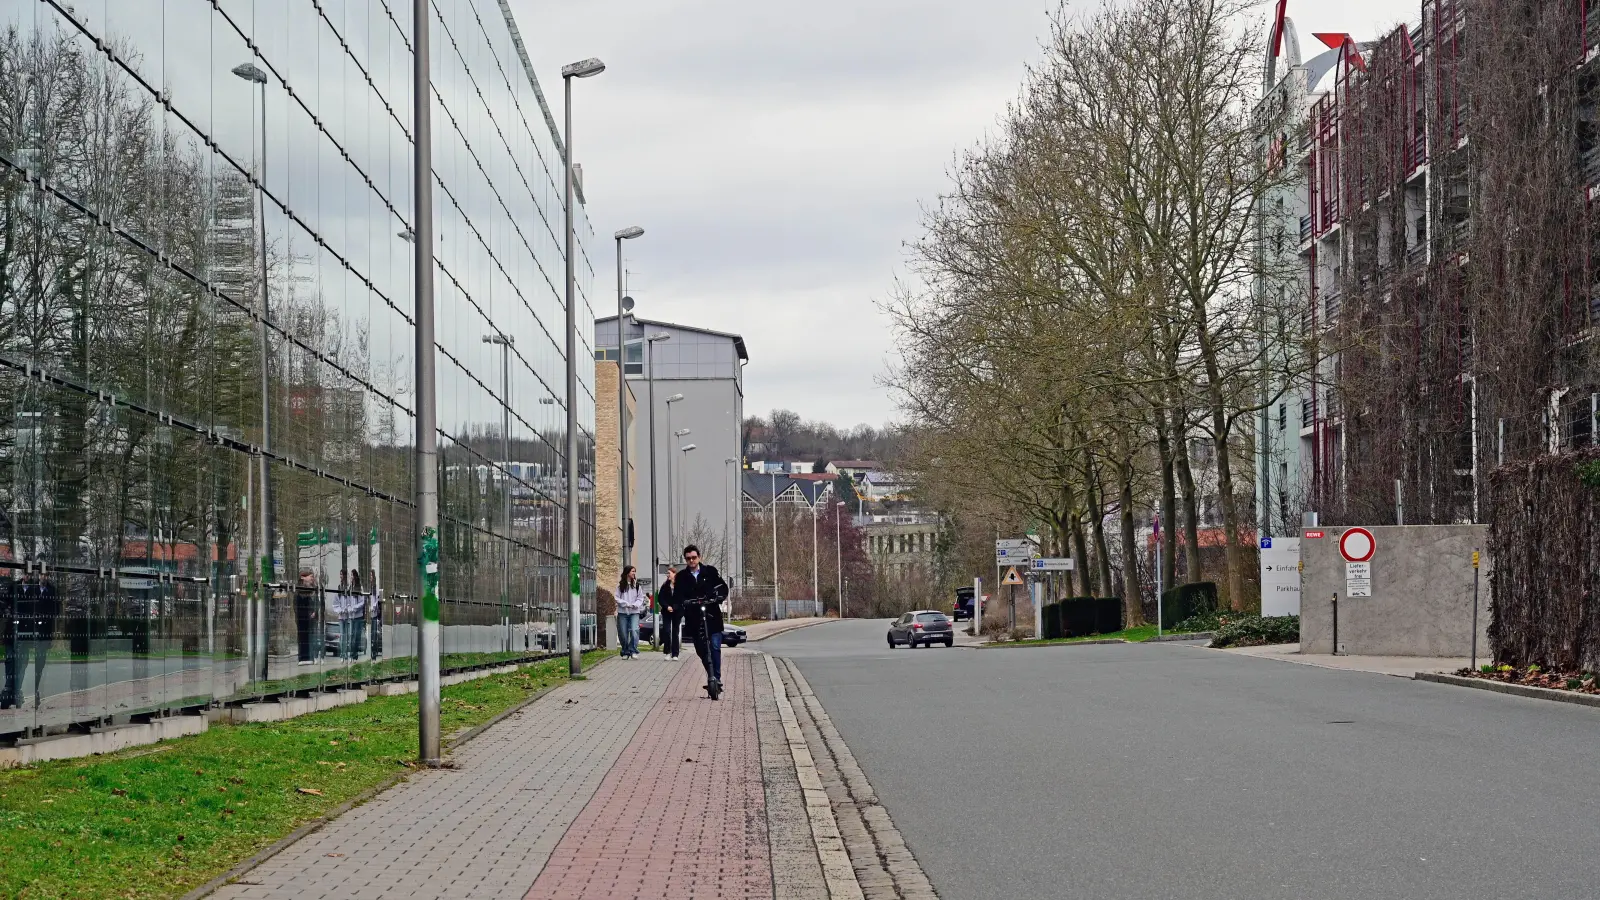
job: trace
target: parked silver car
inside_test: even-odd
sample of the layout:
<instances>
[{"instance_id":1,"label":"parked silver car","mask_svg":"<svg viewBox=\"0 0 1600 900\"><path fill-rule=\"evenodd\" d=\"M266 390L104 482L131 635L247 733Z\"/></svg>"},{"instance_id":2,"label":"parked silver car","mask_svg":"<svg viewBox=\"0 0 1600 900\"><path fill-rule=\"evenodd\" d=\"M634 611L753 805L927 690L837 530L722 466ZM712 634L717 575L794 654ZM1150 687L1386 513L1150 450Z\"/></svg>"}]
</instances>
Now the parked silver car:
<instances>
[{"instance_id":1,"label":"parked silver car","mask_svg":"<svg viewBox=\"0 0 1600 900\"><path fill-rule=\"evenodd\" d=\"M887 634L888 645L892 649L903 643L911 649L923 644L943 643L946 647L953 647L954 635L952 622L944 613L932 610L923 610L905 613L898 619L891 622Z\"/></svg>"}]
</instances>

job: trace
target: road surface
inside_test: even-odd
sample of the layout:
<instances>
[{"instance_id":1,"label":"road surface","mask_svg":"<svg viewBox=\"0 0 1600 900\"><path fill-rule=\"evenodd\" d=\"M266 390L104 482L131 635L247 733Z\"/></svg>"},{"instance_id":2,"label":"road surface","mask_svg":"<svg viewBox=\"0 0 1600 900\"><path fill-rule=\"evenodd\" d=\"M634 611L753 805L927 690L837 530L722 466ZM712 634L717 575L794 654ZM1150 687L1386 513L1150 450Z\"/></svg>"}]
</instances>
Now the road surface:
<instances>
[{"instance_id":1,"label":"road surface","mask_svg":"<svg viewBox=\"0 0 1600 900\"><path fill-rule=\"evenodd\" d=\"M1353 898L1600 897L1600 743L1600 710L1361 673L1333 671L1177 645L1113 645L1003 650L886 648L886 620L831 623L779 636L755 646L797 662L942 898L1189 900L1349 900Z\"/></svg>"}]
</instances>

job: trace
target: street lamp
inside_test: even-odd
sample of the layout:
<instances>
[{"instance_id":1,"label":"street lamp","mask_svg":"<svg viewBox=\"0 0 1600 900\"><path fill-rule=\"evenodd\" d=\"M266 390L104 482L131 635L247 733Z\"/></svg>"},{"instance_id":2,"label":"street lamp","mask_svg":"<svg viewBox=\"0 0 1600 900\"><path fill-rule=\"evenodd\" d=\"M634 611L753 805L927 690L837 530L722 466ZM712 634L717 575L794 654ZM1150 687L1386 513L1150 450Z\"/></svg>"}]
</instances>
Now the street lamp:
<instances>
[{"instance_id":1,"label":"street lamp","mask_svg":"<svg viewBox=\"0 0 1600 900\"><path fill-rule=\"evenodd\" d=\"M647 402L649 409L649 426L648 431L650 479L650 500L651 572L649 582L651 586L652 609L657 615L657 626L652 633L652 647L658 646L660 641L659 613L654 602L660 565L657 506L658 484L656 465L656 441L655 437L656 411L654 396L653 348L656 342L670 340L671 334L666 331L645 336L646 347L645 374L647 382Z\"/></svg>"},{"instance_id":2,"label":"street lamp","mask_svg":"<svg viewBox=\"0 0 1600 900\"><path fill-rule=\"evenodd\" d=\"M511 637L510 617L506 609L509 599L509 560L512 537L511 516L512 512L511 499L510 467L511 463L509 429L510 406L509 385L509 350L515 339L507 334L482 335L482 343L501 346L502 360L502 464L504 471L502 486L504 496L505 544L501 549L502 563L501 616L506 627L505 648L508 653L511 649Z\"/></svg>"},{"instance_id":3,"label":"street lamp","mask_svg":"<svg viewBox=\"0 0 1600 900\"><path fill-rule=\"evenodd\" d=\"M675 532L673 480L673 473L674 461L669 456L668 465L668 495L669 507L668 544L673 545L675 538ZM672 405L682 401L685 396L680 393L669 396L665 401L667 422L669 434L672 434ZM653 481L652 486L652 494L654 494L655 488ZM670 553L668 559L674 558ZM678 551L672 550L673 555ZM659 558L659 553L654 554Z\"/></svg>"},{"instance_id":4,"label":"street lamp","mask_svg":"<svg viewBox=\"0 0 1600 900\"><path fill-rule=\"evenodd\" d=\"M641 227L632 226L616 232L617 313L616 321L618 358L618 383L617 394L620 517L619 522L621 528L619 573L625 572L629 564L630 550L627 435L626 382L626 343L625 336L622 251L622 241L641 237L645 233Z\"/></svg>"},{"instance_id":5,"label":"street lamp","mask_svg":"<svg viewBox=\"0 0 1600 900\"><path fill-rule=\"evenodd\" d=\"M842 500L835 503L836 523L836 574L838 578L839 608L839 618L844 619L844 581L842 573L842 513L847 504Z\"/></svg>"},{"instance_id":6,"label":"street lamp","mask_svg":"<svg viewBox=\"0 0 1600 900\"><path fill-rule=\"evenodd\" d=\"M776 484L776 472L769 472L771 483L772 498L770 512L772 543L773 602L769 619L776 619L780 601L778 563L777 513L778 499Z\"/></svg>"},{"instance_id":7,"label":"street lamp","mask_svg":"<svg viewBox=\"0 0 1600 900\"><path fill-rule=\"evenodd\" d=\"M260 677L266 678L269 586L275 573L273 530L273 505L270 474L270 457L272 450L272 423L270 391L269 309L266 204L266 171L267 149L266 124L266 87L269 80L267 74L251 62L244 62L231 70L234 75L259 87L261 129L258 197L260 210L258 235L260 292L259 344L262 440L258 461L260 481L260 508L258 517L261 534L260 588L254 613L261 665Z\"/></svg>"},{"instance_id":8,"label":"street lamp","mask_svg":"<svg viewBox=\"0 0 1600 900\"><path fill-rule=\"evenodd\" d=\"M606 66L598 59L590 58L564 66L561 71L564 83L565 109L564 151L565 187L566 411L566 464L567 542L569 589L569 671L571 675L581 675L581 547L579 539L577 381L577 358L578 339L576 291L574 205L574 171L572 113L572 83L575 78L588 78L602 73ZM427 0L416 0L425 6Z\"/></svg>"},{"instance_id":9,"label":"street lamp","mask_svg":"<svg viewBox=\"0 0 1600 900\"><path fill-rule=\"evenodd\" d=\"M821 497L816 495L810 503L813 521L813 590L814 608L820 616L818 546L817 513Z\"/></svg>"},{"instance_id":10,"label":"street lamp","mask_svg":"<svg viewBox=\"0 0 1600 900\"><path fill-rule=\"evenodd\" d=\"M676 495L674 485L674 460L669 460L668 484L669 488L669 533L668 538L674 554L680 552L678 542L682 536L679 527L679 515ZM672 432L672 436L676 441L691 434L691 429L680 429Z\"/></svg>"},{"instance_id":11,"label":"street lamp","mask_svg":"<svg viewBox=\"0 0 1600 900\"><path fill-rule=\"evenodd\" d=\"M433 171L431 145L430 0L412 0L413 67L412 71L413 127L413 174L414 352L414 380L416 395L414 470L414 511L421 601L418 618L419 759L424 765L439 766L441 758L440 721L440 667L441 633L438 588L440 578L437 467L437 405L435 376Z\"/></svg>"}]
</instances>

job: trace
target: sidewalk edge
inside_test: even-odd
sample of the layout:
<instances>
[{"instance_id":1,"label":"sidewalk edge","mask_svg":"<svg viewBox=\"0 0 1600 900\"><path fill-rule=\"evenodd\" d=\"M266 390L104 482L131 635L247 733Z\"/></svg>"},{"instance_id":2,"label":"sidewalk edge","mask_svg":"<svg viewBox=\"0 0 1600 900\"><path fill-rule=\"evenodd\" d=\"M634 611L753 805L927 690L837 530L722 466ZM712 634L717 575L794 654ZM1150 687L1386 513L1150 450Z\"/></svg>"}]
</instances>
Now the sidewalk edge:
<instances>
[{"instance_id":1,"label":"sidewalk edge","mask_svg":"<svg viewBox=\"0 0 1600 900\"><path fill-rule=\"evenodd\" d=\"M181 896L180 900L200 900L243 876L304 838L320 830L335 819L393 787L415 771L408 769L393 775L321 816L306 823L278 841L208 882ZM447 742L445 753L452 751L480 735L483 731L525 708L568 682L562 681L545 687L484 723ZM590 670L614 658L607 657L595 663Z\"/></svg>"},{"instance_id":2,"label":"sidewalk edge","mask_svg":"<svg viewBox=\"0 0 1600 900\"><path fill-rule=\"evenodd\" d=\"M842 621L835 618L823 618L816 621L810 621L784 628L762 636L748 639L745 643L756 643L806 628L828 623Z\"/></svg>"},{"instance_id":3,"label":"sidewalk edge","mask_svg":"<svg viewBox=\"0 0 1600 900\"><path fill-rule=\"evenodd\" d=\"M1551 701L1595 708L1600 708L1600 695L1595 695L1522 685L1510 684L1443 673L1419 672L1412 676L1414 680L1469 688L1531 699Z\"/></svg>"}]
</instances>

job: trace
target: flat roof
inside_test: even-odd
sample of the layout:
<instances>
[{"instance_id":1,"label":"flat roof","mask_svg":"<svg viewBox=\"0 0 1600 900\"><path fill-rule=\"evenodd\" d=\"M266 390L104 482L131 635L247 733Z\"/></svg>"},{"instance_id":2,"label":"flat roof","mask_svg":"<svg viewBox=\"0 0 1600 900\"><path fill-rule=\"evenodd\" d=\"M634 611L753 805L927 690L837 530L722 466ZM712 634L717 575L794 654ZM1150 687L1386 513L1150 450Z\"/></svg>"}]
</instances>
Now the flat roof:
<instances>
[{"instance_id":1,"label":"flat roof","mask_svg":"<svg viewBox=\"0 0 1600 900\"><path fill-rule=\"evenodd\" d=\"M733 341L740 359L745 362L750 361L742 335L715 330L707 328L657 320L650 320L629 316L636 323L645 326L652 326L665 327L728 338ZM614 315L596 318L596 323L613 322L618 318Z\"/></svg>"}]
</instances>

